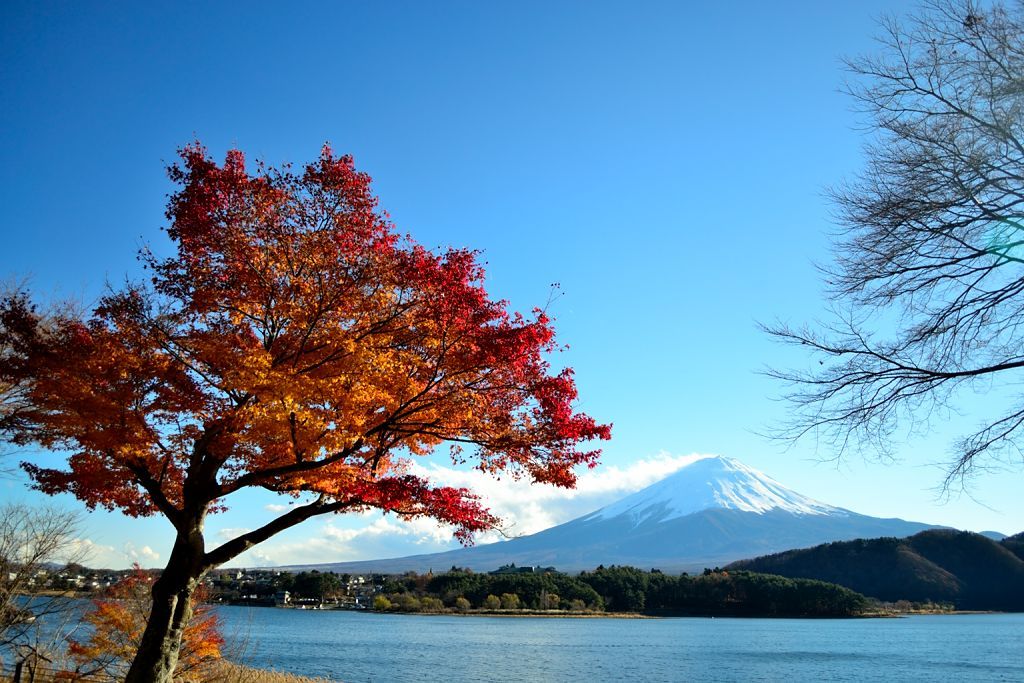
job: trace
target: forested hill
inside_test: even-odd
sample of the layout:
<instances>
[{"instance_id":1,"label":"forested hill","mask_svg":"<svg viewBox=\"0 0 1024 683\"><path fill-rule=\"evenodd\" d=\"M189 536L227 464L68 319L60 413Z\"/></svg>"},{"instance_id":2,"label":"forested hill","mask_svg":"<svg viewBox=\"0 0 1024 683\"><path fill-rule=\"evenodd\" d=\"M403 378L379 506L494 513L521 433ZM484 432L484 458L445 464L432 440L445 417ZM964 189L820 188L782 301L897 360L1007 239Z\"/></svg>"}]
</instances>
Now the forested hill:
<instances>
[{"instance_id":1,"label":"forested hill","mask_svg":"<svg viewBox=\"0 0 1024 683\"><path fill-rule=\"evenodd\" d=\"M1024 560L1024 531L1013 536L1007 537L1001 541L1001 544L1015 554L1020 559Z\"/></svg>"},{"instance_id":2,"label":"forested hill","mask_svg":"<svg viewBox=\"0 0 1024 683\"><path fill-rule=\"evenodd\" d=\"M979 534L950 530L928 530L906 538L884 538L838 542L735 562L728 569L768 573L794 578L807 578L836 583L868 596L887 601L907 600L915 602L948 602L960 609L1024 611L1024 533L997 542Z\"/></svg>"}]
</instances>

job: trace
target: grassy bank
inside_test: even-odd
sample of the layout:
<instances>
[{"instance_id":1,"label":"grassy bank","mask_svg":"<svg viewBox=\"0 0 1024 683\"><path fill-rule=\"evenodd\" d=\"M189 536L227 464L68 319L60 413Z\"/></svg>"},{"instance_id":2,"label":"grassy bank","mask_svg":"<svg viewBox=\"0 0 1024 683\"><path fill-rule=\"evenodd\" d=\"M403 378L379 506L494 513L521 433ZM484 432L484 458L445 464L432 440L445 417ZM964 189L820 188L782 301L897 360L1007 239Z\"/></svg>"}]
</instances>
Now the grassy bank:
<instances>
[{"instance_id":1,"label":"grassy bank","mask_svg":"<svg viewBox=\"0 0 1024 683\"><path fill-rule=\"evenodd\" d=\"M332 683L331 679L316 677L308 677L270 670L253 668L222 660L200 673L194 673L190 677L181 679L180 683ZM67 675L59 675L55 669L41 665L33 668L26 666L22 672L21 680L36 683L67 683L72 680L82 683L115 683L115 679L108 676L92 676L68 679ZM6 681L12 680L15 672L0 665L0 680Z\"/></svg>"},{"instance_id":2,"label":"grassy bank","mask_svg":"<svg viewBox=\"0 0 1024 683\"><path fill-rule=\"evenodd\" d=\"M308 677L270 670L260 669L245 666L222 660L214 668L203 682L214 683L331 683L330 679L315 677Z\"/></svg>"}]
</instances>

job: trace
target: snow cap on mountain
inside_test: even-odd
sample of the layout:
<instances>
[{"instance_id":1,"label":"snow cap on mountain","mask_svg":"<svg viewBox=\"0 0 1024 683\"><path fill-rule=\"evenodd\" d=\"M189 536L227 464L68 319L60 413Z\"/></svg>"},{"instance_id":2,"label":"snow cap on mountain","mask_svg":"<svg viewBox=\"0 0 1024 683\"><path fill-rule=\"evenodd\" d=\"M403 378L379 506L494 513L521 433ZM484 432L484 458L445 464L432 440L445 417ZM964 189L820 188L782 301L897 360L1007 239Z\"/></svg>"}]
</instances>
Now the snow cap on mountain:
<instances>
[{"instance_id":1,"label":"snow cap on mountain","mask_svg":"<svg viewBox=\"0 0 1024 683\"><path fill-rule=\"evenodd\" d=\"M809 498L787 488L772 478L732 458L717 456L710 456L695 461L658 482L589 515L588 519L608 519L628 515L636 524L648 519L664 521L713 508L737 510L762 514L769 511L778 510L804 515L845 515L846 511Z\"/></svg>"}]
</instances>

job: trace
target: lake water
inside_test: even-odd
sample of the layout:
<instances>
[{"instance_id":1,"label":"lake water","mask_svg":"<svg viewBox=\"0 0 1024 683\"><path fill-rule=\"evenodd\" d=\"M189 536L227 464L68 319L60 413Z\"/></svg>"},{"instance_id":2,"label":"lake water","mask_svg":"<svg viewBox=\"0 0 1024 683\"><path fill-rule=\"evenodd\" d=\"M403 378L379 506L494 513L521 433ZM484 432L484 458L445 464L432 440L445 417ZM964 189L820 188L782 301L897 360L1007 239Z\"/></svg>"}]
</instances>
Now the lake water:
<instances>
[{"instance_id":1,"label":"lake water","mask_svg":"<svg viewBox=\"0 0 1024 683\"><path fill-rule=\"evenodd\" d=\"M1024 681L1024 614L914 616L897 619L824 620L689 618L635 620L457 617L226 607L220 609L227 631L248 641L241 659L250 665L356 683L529 681L533 683L572 681L801 681Z\"/></svg>"}]
</instances>

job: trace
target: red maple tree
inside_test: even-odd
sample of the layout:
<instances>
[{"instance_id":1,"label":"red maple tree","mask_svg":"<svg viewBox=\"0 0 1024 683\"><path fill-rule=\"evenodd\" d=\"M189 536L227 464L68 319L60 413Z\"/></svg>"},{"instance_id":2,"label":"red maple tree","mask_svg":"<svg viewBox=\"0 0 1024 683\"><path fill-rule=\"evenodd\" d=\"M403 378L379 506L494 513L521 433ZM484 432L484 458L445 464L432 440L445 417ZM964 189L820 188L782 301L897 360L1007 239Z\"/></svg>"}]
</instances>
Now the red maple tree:
<instances>
[{"instance_id":1,"label":"red maple tree","mask_svg":"<svg viewBox=\"0 0 1024 683\"><path fill-rule=\"evenodd\" d=\"M128 681L169 681L196 590L204 574L258 543L313 516L375 508L408 517L427 516L451 524L460 540L497 523L494 517L465 489L438 487L408 472L409 460L449 443L454 458L490 473L504 472L568 488L575 484L574 466L595 464L600 451L579 448L584 441L610 438L610 428L573 409L577 393L570 369L554 373L545 358L556 349L551 321L540 309L526 318L487 296L476 252L459 249L433 252L396 233L370 191L370 178L326 146L318 160L298 171L261 165L250 173L241 152L232 150L219 166L198 143L186 147L168 173L179 188L169 201L167 232L178 252L167 260L142 252L152 280L108 294L88 316L63 310L38 311L24 291L5 297L0 305L0 383L9 398L0 412L0 427L14 442L69 452L66 470L24 464L38 489L48 493L71 492L88 505L117 509L134 516L163 514L177 531L167 566L153 588L153 609ZM222 509L232 493L252 486L303 498L288 513L217 547L208 548L203 531L206 514Z\"/></svg>"},{"instance_id":2,"label":"red maple tree","mask_svg":"<svg viewBox=\"0 0 1024 683\"><path fill-rule=\"evenodd\" d=\"M123 679L139 647L151 607L151 588L154 578L136 564L131 572L105 591L101 597L93 600L93 608L84 614L82 621L89 625L86 639L79 640L72 636L68 638L68 654L76 668L61 673L60 679L89 681L101 676L113 680ZM221 658L225 640L221 632L220 621L212 605L201 603L204 591L202 585L195 597L200 601L184 628L174 678L178 682L211 680L214 666Z\"/></svg>"}]
</instances>

